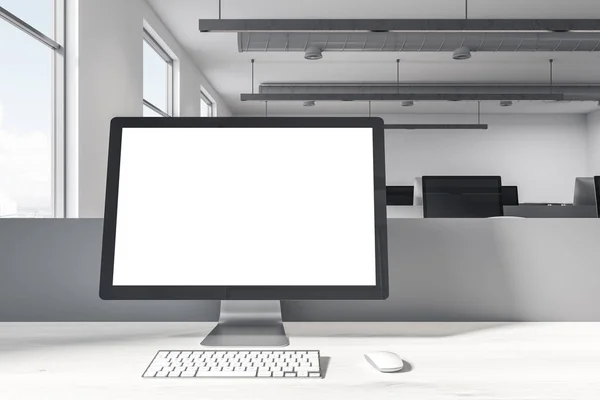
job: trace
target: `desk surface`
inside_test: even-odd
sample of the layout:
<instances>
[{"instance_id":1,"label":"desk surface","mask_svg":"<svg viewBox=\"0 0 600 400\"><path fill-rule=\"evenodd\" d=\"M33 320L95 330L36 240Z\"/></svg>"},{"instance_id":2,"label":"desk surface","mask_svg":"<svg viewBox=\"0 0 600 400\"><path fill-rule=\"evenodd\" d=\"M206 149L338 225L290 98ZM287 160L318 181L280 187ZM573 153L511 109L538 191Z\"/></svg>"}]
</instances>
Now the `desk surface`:
<instances>
[{"instance_id":1,"label":"desk surface","mask_svg":"<svg viewBox=\"0 0 600 400\"><path fill-rule=\"evenodd\" d=\"M215 325L204 323L0 323L0 400L44 399L77 400L114 399L221 399L377 399L411 400L462 399L490 400L505 399L549 400L600 399L600 323L533 323L503 324L481 323L285 323L291 342L289 349L319 349L327 370L324 380L198 379L142 379L141 374L158 349L198 349L200 340ZM376 350L388 350L398 353L408 364L405 373L381 374L364 361L363 353Z\"/></svg>"}]
</instances>

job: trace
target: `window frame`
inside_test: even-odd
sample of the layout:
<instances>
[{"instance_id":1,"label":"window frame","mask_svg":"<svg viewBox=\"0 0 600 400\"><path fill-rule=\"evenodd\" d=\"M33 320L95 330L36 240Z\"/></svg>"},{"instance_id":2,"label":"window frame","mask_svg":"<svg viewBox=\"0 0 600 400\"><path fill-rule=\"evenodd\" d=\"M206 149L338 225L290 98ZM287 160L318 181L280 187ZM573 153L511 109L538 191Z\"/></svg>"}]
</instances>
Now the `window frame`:
<instances>
[{"instance_id":1,"label":"window frame","mask_svg":"<svg viewBox=\"0 0 600 400\"><path fill-rule=\"evenodd\" d=\"M65 187L66 175L65 164L66 110L66 89L65 46L64 48L66 29L66 0L54 0L53 19L53 27L54 39L49 37L11 12L0 6L0 18L16 28L21 30L35 40L52 50L52 72L51 115L52 119L50 136L51 142L51 218L64 218L66 211L66 191Z\"/></svg>"},{"instance_id":2,"label":"window frame","mask_svg":"<svg viewBox=\"0 0 600 400\"><path fill-rule=\"evenodd\" d=\"M200 117L214 117L215 115L215 104L213 100L206 94L204 90L201 90L200 95L200 101L205 103L208 107L209 111L209 115L205 116L200 115L202 116Z\"/></svg>"},{"instance_id":3,"label":"window frame","mask_svg":"<svg viewBox=\"0 0 600 400\"><path fill-rule=\"evenodd\" d=\"M163 110L144 98L143 99L143 106L147 107L163 117L172 117L174 114L174 88L175 84L174 77L174 59L159 43L153 35L144 26L143 31L143 42L147 43L165 62L167 65L167 111Z\"/></svg>"}]
</instances>

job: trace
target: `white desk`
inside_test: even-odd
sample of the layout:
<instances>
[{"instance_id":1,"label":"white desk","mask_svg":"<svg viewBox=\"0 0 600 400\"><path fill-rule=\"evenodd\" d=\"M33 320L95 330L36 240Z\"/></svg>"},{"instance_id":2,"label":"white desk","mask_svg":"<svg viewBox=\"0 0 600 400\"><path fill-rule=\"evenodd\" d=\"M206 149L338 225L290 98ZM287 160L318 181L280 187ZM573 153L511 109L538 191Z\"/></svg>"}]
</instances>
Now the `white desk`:
<instances>
[{"instance_id":1,"label":"white desk","mask_svg":"<svg viewBox=\"0 0 600 400\"><path fill-rule=\"evenodd\" d=\"M142 379L141 374L158 349L197 349L202 336L212 328L213 324L200 323L0 323L0 400L55 399L65 400L126 399L160 400L290 399L432 400L441 399L506 400L545 400L600 399L600 323L534 323L530 324L430 323L286 323L291 340L290 349L320 349L322 357L330 357L324 380L206 379ZM411 366L405 373L383 374L373 369L363 358L363 353L374 350L389 350L399 353Z\"/></svg>"}]
</instances>

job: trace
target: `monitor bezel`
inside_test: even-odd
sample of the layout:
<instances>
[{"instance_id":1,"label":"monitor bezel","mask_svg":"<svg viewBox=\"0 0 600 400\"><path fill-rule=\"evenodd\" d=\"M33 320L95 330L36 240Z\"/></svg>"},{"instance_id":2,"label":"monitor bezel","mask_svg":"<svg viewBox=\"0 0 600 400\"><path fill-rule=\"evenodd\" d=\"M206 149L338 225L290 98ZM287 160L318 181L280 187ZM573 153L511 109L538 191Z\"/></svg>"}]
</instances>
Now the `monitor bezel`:
<instances>
[{"instance_id":1,"label":"monitor bezel","mask_svg":"<svg viewBox=\"0 0 600 400\"><path fill-rule=\"evenodd\" d=\"M423 212L424 218L463 218L461 217L433 217L429 215L429 206L427 196L426 197L428 182L431 180L452 180L456 179L467 180L479 180L484 179L493 180L497 182L497 193L499 201L498 204L498 216L504 216L504 210L501 197L502 195L502 183L501 176L494 176L480 175L482 176L473 175L465 176L456 175L452 176L422 176L423 202Z\"/></svg>"},{"instance_id":2,"label":"monitor bezel","mask_svg":"<svg viewBox=\"0 0 600 400\"><path fill-rule=\"evenodd\" d=\"M100 282L100 297L105 300L297 300L308 299L312 300L343 299L386 299L389 293L388 280L386 194L384 131L384 121L380 118L349 117L345 118L315 117L308 118L260 117L203 118L199 117L162 118L154 117L118 117L111 120L107 174ZM122 132L124 128L193 128L195 127L252 128L258 127L273 128L305 127L310 128L352 128L363 127L373 129L374 178L376 273L376 284L372 286L113 286L114 255L117 215Z\"/></svg>"}]
</instances>

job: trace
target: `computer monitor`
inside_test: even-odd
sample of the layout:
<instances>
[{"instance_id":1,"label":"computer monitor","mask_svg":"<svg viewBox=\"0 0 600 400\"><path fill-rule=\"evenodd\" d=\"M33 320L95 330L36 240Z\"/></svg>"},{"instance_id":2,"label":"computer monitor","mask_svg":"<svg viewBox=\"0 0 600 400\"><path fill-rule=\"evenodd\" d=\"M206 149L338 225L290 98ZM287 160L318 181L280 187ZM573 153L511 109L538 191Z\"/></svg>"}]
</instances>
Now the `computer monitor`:
<instances>
[{"instance_id":1,"label":"computer monitor","mask_svg":"<svg viewBox=\"0 0 600 400\"><path fill-rule=\"evenodd\" d=\"M503 216L503 209L501 195L501 178L497 176L425 176L422 178L423 186L424 218L485 218Z\"/></svg>"},{"instance_id":2,"label":"computer monitor","mask_svg":"<svg viewBox=\"0 0 600 400\"><path fill-rule=\"evenodd\" d=\"M518 187L516 186L502 186L502 202L503 206L518 206L519 204L518 191Z\"/></svg>"},{"instance_id":3,"label":"computer monitor","mask_svg":"<svg viewBox=\"0 0 600 400\"><path fill-rule=\"evenodd\" d=\"M595 187L594 178L590 177L577 177L575 180L574 197L573 204L577 206L596 206L596 191Z\"/></svg>"},{"instance_id":4,"label":"computer monitor","mask_svg":"<svg viewBox=\"0 0 600 400\"><path fill-rule=\"evenodd\" d=\"M383 120L377 118L114 118L111 125L101 268L100 295L102 299L143 299L154 300L213 299L222 300L218 326L202 341L204 345L229 346L274 346L288 343L283 327L279 300L322 299L384 299L388 296L384 140ZM240 206L237 192L244 191L244 205ZM338 202L341 190L347 194L344 203Z\"/></svg>"},{"instance_id":5,"label":"computer monitor","mask_svg":"<svg viewBox=\"0 0 600 400\"><path fill-rule=\"evenodd\" d=\"M412 186L387 186L387 206L413 206L414 187Z\"/></svg>"}]
</instances>

